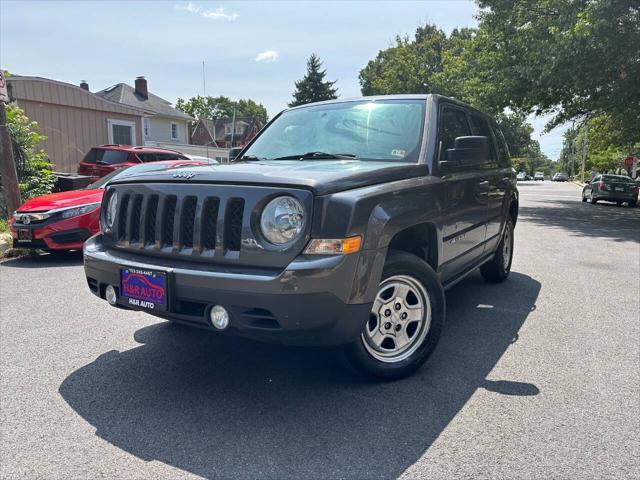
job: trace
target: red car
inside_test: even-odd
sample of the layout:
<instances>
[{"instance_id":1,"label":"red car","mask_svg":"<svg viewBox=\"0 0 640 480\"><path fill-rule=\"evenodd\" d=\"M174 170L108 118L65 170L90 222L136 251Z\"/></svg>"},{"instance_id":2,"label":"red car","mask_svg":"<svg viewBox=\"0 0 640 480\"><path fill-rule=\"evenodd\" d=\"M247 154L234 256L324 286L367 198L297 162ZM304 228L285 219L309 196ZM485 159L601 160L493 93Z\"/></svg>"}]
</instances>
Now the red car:
<instances>
[{"instance_id":1,"label":"red car","mask_svg":"<svg viewBox=\"0 0 640 480\"><path fill-rule=\"evenodd\" d=\"M124 167L104 177L82 190L69 191L44 195L28 200L12 215L9 221L14 248L29 248L49 250L80 250L85 240L99 231L100 207L105 186L107 182L122 174L124 169L131 173L147 170L182 167L192 165L201 165L209 163L204 161L186 159L157 162L131 167Z\"/></svg>"},{"instance_id":2,"label":"red car","mask_svg":"<svg viewBox=\"0 0 640 480\"><path fill-rule=\"evenodd\" d=\"M171 150L139 146L135 147L123 145L103 145L91 149L80 162L78 169L78 174L89 176L93 182L103 176L122 168L136 165L142 163L171 160L186 160L188 157L180 153Z\"/></svg>"}]
</instances>

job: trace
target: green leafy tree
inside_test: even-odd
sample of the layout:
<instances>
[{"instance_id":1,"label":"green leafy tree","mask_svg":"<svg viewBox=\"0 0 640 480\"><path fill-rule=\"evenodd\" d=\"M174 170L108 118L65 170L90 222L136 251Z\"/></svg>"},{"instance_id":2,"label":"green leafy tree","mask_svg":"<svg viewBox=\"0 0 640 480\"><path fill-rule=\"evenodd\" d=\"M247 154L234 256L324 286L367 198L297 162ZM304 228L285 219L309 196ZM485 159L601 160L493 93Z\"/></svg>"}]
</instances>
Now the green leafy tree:
<instances>
[{"instance_id":1,"label":"green leafy tree","mask_svg":"<svg viewBox=\"0 0 640 480\"><path fill-rule=\"evenodd\" d=\"M314 52L307 61L307 71L304 77L300 80L295 82L296 89L293 95L293 101L289 103L290 107L321 101L335 99L337 98L337 88L334 87L336 81L329 81L325 80L327 74L326 69L322 70L322 61Z\"/></svg>"},{"instance_id":2,"label":"green leafy tree","mask_svg":"<svg viewBox=\"0 0 640 480\"><path fill-rule=\"evenodd\" d=\"M47 139L39 133L38 124L24 115L24 111L14 104L8 104L6 108L7 124L11 138L19 147L25 155L25 162L20 189L22 200L26 200L30 198L52 192L56 184L56 178L53 174L45 151L38 148L39 143ZM6 208L3 203L0 207L0 216L7 216Z\"/></svg>"},{"instance_id":3,"label":"green leafy tree","mask_svg":"<svg viewBox=\"0 0 640 480\"><path fill-rule=\"evenodd\" d=\"M449 37L434 25L424 25L417 28L413 39L406 37L397 37L395 43L387 49L383 50L360 71L359 78L363 95L378 95L412 93L433 93L451 96L466 102L487 113L494 115L504 134L512 157L529 156L528 149L532 141L531 136L533 129L526 121L526 114L519 112L505 112L504 106L497 102L497 97L491 82L494 74L487 68L488 74L483 76L474 75L474 71L485 71L481 66L490 63L493 53L487 36L473 29L467 28L453 30Z\"/></svg>"},{"instance_id":4,"label":"green leafy tree","mask_svg":"<svg viewBox=\"0 0 640 480\"><path fill-rule=\"evenodd\" d=\"M234 102L228 97L223 96L213 97L209 96L205 97L199 95L186 100L180 97L175 104L176 108L196 118L204 118L214 120L233 116ZM259 119L263 123L268 122L268 115L265 107L251 99L240 99L235 103L236 109L236 115L239 117L250 117Z\"/></svg>"},{"instance_id":5,"label":"green leafy tree","mask_svg":"<svg viewBox=\"0 0 640 480\"><path fill-rule=\"evenodd\" d=\"M555 115L548 128L558 125L568 120L588 116L608 115L612 124L631 145L640 141L640 89L637 82L640 77L640 4L635 0L477 0L482 10L479 16L479 29L492 42L491 62L480 64L479 76L493 76L497 103L517 109Z\"/></svg>"}]
</instances>

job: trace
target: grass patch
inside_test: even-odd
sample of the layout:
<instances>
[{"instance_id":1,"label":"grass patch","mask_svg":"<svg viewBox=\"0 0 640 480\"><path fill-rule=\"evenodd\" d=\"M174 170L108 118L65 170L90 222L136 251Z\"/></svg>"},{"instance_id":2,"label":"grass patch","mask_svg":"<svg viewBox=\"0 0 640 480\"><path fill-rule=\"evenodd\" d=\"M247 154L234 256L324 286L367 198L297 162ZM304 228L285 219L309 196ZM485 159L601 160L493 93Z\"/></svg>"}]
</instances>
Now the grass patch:
<instances>
[{"instance_id":1,"label":"grass patch","mask_svg":"<svg viewBox=\"0 0 640 480\"><path fill-rule=\"evenodd\" d=\"M8 219L0 219L0 233L9 233L9 223Z\"/></svg>"}]
</instances>

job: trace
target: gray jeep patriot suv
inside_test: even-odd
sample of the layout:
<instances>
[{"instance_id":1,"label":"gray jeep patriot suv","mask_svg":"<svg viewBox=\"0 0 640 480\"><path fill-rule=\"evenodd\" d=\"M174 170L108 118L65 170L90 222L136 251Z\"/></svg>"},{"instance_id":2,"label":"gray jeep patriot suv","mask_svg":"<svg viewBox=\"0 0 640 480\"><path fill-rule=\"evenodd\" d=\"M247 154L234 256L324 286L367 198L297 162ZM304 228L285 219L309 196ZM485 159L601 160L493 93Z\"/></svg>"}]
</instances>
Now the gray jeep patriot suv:
<instances>
[{"instance_id":1,"label":"gray jeep patriot suv","mask_svg":"<svg viewBox=\"0 0 640 480\"><path fill-rule=\"evenodd\" d=\"M136 174L111 183L104 194L100 232L84 245L85 272L90 290L114 306L142 311L177 322L266 341L310 345L343 345L351 364L365 374L390 379L408 375L425 362L439 341L445 317L444 291L478 267L489 282L505 281L510 271L518 206L518 194L505 140L492 119L465 104L438 95L403 95L331 101L291 108L277 115L231 164L197 166Z\"/></svg>"}]
</instances>

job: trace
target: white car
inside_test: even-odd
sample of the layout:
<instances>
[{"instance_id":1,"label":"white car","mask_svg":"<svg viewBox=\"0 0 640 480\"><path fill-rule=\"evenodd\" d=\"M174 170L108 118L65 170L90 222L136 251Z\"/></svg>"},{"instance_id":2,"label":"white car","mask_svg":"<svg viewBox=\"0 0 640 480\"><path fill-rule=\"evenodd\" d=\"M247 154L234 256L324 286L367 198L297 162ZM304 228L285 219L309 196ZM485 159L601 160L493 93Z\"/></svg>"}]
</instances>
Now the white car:
<instances>
[{"instance_id":1,"label":"white car","mask_svg":"<svg viewBox=\"0 0 640 480\"><path fill-rule=\"evenodd\" d=\"M517 174L517 181L525 181L527 176L525 172L521 172Z\"/></svg>"},{"instance_id":2,"label":"white car","mask_svg":"<svg viewBox=\"0 0 640 480\"><path fill-rule=\"evenodd\" d=\"M542 172L535 172L534 177L534 181L539 181L537 180L544 181L544 173Z\"/></svg>"}]
</instances>

